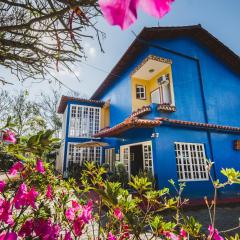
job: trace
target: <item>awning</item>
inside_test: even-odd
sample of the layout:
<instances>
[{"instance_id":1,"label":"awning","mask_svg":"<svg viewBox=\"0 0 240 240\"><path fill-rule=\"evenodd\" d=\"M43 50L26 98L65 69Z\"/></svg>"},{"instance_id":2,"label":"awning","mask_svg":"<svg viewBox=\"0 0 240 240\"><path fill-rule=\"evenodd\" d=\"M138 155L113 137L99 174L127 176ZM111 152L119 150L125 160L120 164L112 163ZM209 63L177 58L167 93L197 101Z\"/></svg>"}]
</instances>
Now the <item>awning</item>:
<instances>
[{"instance_id":1,"label":"awning","mask_svg":"<svg viewBox=\"0 0 240 240\"><path fill-rule=\"evenodd\" d=\"M82 148L97 147L105 147L109 146L109 144L104 142L94 141L88 141L90 142L85 142L77 144L76 143L76 147Z\"/></svg>"}]
</instances>

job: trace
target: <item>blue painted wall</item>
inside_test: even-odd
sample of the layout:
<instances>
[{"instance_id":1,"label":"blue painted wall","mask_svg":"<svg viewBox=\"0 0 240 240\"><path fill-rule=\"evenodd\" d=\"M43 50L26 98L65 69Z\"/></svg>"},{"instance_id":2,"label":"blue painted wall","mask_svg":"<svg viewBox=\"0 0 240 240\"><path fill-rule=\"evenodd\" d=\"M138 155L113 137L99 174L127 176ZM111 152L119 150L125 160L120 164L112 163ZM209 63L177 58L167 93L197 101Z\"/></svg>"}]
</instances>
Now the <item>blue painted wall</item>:
<instances>
[{"instance_id":1,"label":"blue painted wall","mask_svg":"<svg viewBox=\"0 0 240 240\"><path fill-rule=\"evenodd\" d=\"M157 117L165 117L189 121L200 122L205 122L223 125L234 126L240 126L240 76L235 74L231 69L218 59L206 48L194 39L181 37L175 39L157 40L150 43L157 46L148 45L150 46L137 56L135 61L119 75L116 80L102 95L100 99L106 101L111 99L110 112L110 125L111 127L121 122L131 114L132 108L131 83L130 75L133 70L137 66L150 54L173 60L172 69L176 109L175 113L163 113L156 111L156 105L152 105L153 112L143 117L150 119ZM153 154L155 174L160 188L169 186L168 180L172 179L177 182L176 158L174 148L174 142L183 142L204 143L207 157L215 162L212 172L213 177L225 181L220 172L222 168L233 167L240 170L240 153L233 150L233 140L240 139L240 135L235 135L231 134L205 131L164 126L160 126L155 129L136 129L128 131L117 138L104 138L103 141L107 141L111 147L116 147L116 152L119 152L119 147L122 145L152 140L153 146ZM211 196L213 192L211 181L195 181L193 182L188 182L183 195L192 198L200 198L206 195ZM235 195L240 192L239 186L231 186L219 191L220 196L226 196ZM185 56L162 50L155 46L164 47L181 53L188 56ZM90 139L72 139L66 138L66 142L76 141L77 142L89 140ZM151 135L153 131L158 132L160 137L152 139Z\"/></svg>"}]
</instances>

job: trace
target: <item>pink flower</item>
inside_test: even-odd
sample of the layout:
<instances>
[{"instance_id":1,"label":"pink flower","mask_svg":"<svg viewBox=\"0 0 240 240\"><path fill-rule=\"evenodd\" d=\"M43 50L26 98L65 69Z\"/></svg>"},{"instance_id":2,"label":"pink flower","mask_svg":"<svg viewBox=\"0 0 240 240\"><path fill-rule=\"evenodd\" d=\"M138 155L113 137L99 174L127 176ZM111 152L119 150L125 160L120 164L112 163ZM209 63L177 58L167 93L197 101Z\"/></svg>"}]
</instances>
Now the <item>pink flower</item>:
<instances>
[{"instance_id":1,"label":"pink flower","mask_svg":"<svg viewBox=\"0 0 240 240\"><path fill-rule=\"evenodd\" d=\"M83 220L79 217L75 219L73 223L73 230L75 235L80 236L82 235L82 232L85 224L84 224Z\"/></svg>"},{"instance_id":2,"label":"pink flower","mask_svg":"<svg viewBox=\"0 0 240 240\"><path fill-rule=\"evenodd\" d=\"M68 208L65 213L66 218L70 221L73 221L75 218L75 212L74 208Z\"/></svg>"},{"instance_id":3,"label":"pink flower","mask_svg":"<svg viewBox=\"0 0 240 240\"><path fill-rule=\"evenodd\" d=\"M64 240L72 240L71 233L69 232L68 231L65 235Z\"/></svg>"},{"instance_id":4,"label":"pink flower","mask_svg":"<svg viewBox=\"0 0 240 240\"><path fill-rule=\"evenodd\" d=\"M7 184L3 181L0 181L0 193L3 192L6 185Z\"/></svg>"},{"instance_id":5,"label":"pink flower","mask_svg":"<svg viewBox=\"0 0 240 240\"><path fill-rule=\"evenodd\" d=\"M51 185L48 185L47 188L46 196L48 199L52 199L52 189Z\"/></svg>"},{"instance_id":6,"label":"pink flower","mask_svg":"<svg viewBox=\"0 0 240 240\"><path fill-rule=\"evenodd\" d=\"M31 218L31 220L27 220L22 226L18 233L19 236L22 237L31 237L33 232L34 226L34 222Z\"/></svg>"},{"instance_id":7,"label":"pink flower","mask_svg":"<svg viewBox=\"0 0 240 240\"><path fill-rule=\"evenodd\" d=\"M123 213L122 213L120 208L116 208L114 211L114 215L118 220L122 220L123 218Z\"/></svg>"},{"instance_id":8,"label":"pink flower","mask_svg":"<svg viewBox=\"0 0 240 240\"><path fill-rule=\"evenodd\" d=\"M0 221L2 221L6 223L7 224L12 225L14 222L12 215L11 205L10 201L0 199Z\"/></svg>"},{"instance_id":9,"label":"pink flower","mask_svg":"<svg viewBox=\"0 0 240 240\"><path fill-rule=\"evenodd\" d=\"M89 201L88 204L82 207L82 212L79 217L80 217L85 224L89 223L89 222L92 218L92 209L93 205L92 201Z\"/></svg>"},{"instance_id":10,"label":"pink flower","mask_svg":"<svg viewBox=\"0 0 240 240\"><path fill-rule=\"evenodd\" d=\"M33 186L28 193L27 188L27 187L25 183L22 183L19 187L19 188L15 196L13 201L16 209L19 209L24 206L30 206L34 208L35 208L35 204L36 198L38 195L38 193Z\"/></svg>"},{"instance_id":11,"label":"pink flower","mask_svg":"<svg viewBox=\"0 0 240 240\"><path fill-rule=\"evenodd\" d=\"M108 240L117 240L117 238L118 237L114 236L110 231L108 235Z\"/></svg>"},{"instance_id":12,"label":"pink flower","mask_svg":"<svg viewBox=\"0 0 240 240\"><path fill-rule=\"evenodd\" d=\"M3 133L3 141L10 143L14 143L15 144L16 143L15 132L14 134L11 130L7 130L7 131Z\"/></svg>"},{"instance_id":13,"label":"pink flower","mask_svg":"<svg viewBox=\"0 0 240 240\"><path fill-rule=\"evenodd\" d=\"M187 233L182 227L180 231L180 236L184 238L187 238Z\"/></svg>"},{"instance_id":14,"label":"pink flower","mask_svg":"<svg viewBox=\"0 0 240 240\"><path fill-rule=\"evenodd\" d=\"M164 231L163 234L164 236L172 240L179 240L179 236L178 236L173 233L169 231Z\"/></svg>"},{"instance_id":15,"label":"pink flower","mask_svg":"<svg viewBox=\"0 0 240 240\"><path fill-rule=\"evenodd\" d=\"M29 205L33 208L37 207L35 205L35 203L36 199L38 195L38 192L34 190L36 189L33 187L32 187L26 196L27 204L28 205Z\"/></svg>"},{"instance_id":16,"label":"pink flower","mask_svg":"<svg viewBox=\"0 0 240 240\"><path fill-rule=\"evenodd\" d=\"M7 233L2 233L0 236L0 240L17 240L17 234L14 232L9 232Z\"/></svg>"},{"instance_id":17,"label":"pink flower","mask_svg":"<svg viewBox=\"0 0 240 240\"><path fill-rule=\"evenodd\" d=\"M209 229L208 227L209 233L209 238L213 239L214 240L224 240L224 238L220 236L217 229L214 229L212 225L209 225Z\"/></svg>"},{"instance_id":18,"label":"pink flower","mask_svg":"<svg viewBox=\"0 0 240 240\"><path fill-rule=\"evenodd\" d=\"M57 224L52 224L51 220L49 218L48 220L42 219L37 219L39 220L35 220L34 225L34 229L36 236L37 236L41 239L46 240L57 240L60 232L61 230L60 226Z\"/></svg>"},{"instance_id":19,"label":"pink flower","mask_svg":"<svg viewBox=\"0 0 240 240\"><path fill-rule=\"evenodd\" d=\"M45 172L45 168L44 168L42 160L38 159L36 165L36 170L41 173L44 174Z\"/></svg>"},{"instance_id":20,"label":"pink flower","mask_svg":"<svg viewBox=\"0 0 240 240\"><path fill-rule=\"evenodd\" d=\"M14 164L13 165L10 169L9 172L9 174L14 176L15 174L16 176L17 172L22 171L24 167L24 164L23 166L22 162L19 161Z\"/></svg>"},{"instance_id":21,"label":"pink flower","mask_svg":"<svg viewBox=\"0 0 240 240\"><path fill-rule=\"evenodd\" d=\"M175 0L119 0L99 0L99 4L102 12L107 21L112 25L119 25L123 30L126 29L137 20L137 8L140 7L147 13L155 17L159 18L164 16L170 9L170 4Z\"/></svg>"}]
</instances>

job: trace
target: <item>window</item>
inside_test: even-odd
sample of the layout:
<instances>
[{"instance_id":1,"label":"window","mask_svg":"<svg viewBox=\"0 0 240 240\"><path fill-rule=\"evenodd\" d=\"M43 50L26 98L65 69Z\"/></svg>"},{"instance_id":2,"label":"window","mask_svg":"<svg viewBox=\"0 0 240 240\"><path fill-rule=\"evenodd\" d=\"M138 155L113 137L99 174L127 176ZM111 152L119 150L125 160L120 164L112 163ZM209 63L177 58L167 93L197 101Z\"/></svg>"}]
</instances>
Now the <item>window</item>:
<instances>
[{"instance_id":1,"label":"window","mask_svg":"<svg viewBox=\"0 0 240 240\"><path fill-rule=\"evenodd\" d=\"M151 92L151 102L153 103L160 104L160 89L159 88Z\"/></svg>"},{"instance_id":2,"label":"window","mask_svg":"<svg viewBox=\"0 0 240 240\"><path fill-rule=\"evenodd\" d=\"M76 144L70 143L68 145L68 165L70 168L73 163L78 164L82 166L85 163L83 162L90 161L97 163L95 164L100 164L101 162L101 156L102 148L100 147L91 147L87 148L77 147Z\"/></svg>"},{"instance_id":3,"label":"window","mask_svg":"<svg viewBox=\"0 0 240 240\"><path fill-rule=\"evenodd\" d=\"M207 163L205 153L204 144L192 143L184 143L179 142L175 143L176 160L177 166L177 172L179 181L192 181L203 180L207 180L209 179L207 167Z\"/></svg>"},{"instance_id":4,"label":"window","mask_svg":"<svg viewBox=\"0 0 240 240\"><path fill-rule=\"evenodd\" d=\"M71 105L71 114L69 132L69 136L72 137L90 137L98 132L100 128L100 108L96 107L82 106L75 105Z\"/></svg>"},{"instance_id":5,"label":"window","mask_svg":"<svg viewBox=\"0 0 240 240\"><path fill-rule=\"evenodd\" d=\"M141 99L145 100L146 99L146 95L145 86L141 85L136 85L136 97L137 99Z\"/></svg>"},{"instance_id":6,"label":"window","mask_svg":"<svg viewBox=\"0 0 240 240\"><path fill-rule=\"evenodd\" d=\"M159 91L160 104L174 104L173 102L173 98L172 94L173 90L170 88L172 88L172 84L170 80L170 75L168 74L164 74L166 75L163 75L158 79Z\"/></svg>"},{"instance_id":7,"label":"window","mask_svg":"<svg viewBox=\"0 0 240 240\"><path fill-rule=\"evenodd\" d=\"M105 163L109 164L110 170L113 171L115 166L115 148L111 148L109 149L105 149Z\"/></svg>"}]
</instances>

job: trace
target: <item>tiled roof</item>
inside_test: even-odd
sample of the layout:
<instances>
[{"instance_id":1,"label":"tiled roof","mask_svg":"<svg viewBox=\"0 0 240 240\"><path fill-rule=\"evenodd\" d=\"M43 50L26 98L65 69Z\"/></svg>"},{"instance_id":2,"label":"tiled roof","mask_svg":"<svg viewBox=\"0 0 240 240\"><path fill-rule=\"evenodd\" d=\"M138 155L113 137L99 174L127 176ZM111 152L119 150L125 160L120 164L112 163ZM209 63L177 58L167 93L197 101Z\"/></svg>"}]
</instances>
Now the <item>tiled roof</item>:
<instances>
[{"instance_id":1,"label":"tiled roof","mask_svg":"<svg viewBox=\"0 0 240 240\"><path fill-rule=\"evenodd\" d=\"M175 112L176 111L176 107L174 106L169 105L171 104L160 104L157 106L157 110L159 111L166 112Z\"/></svg>"},{"instance_id":2,"label":"tiled roof","mask_svg":"<svg viewBox=\"0 0 240 240\"><path fill-rule=\"evenodd\" d=\"M140 119L136 117L131 117L129 118L128 118L124 121L121 123L114 126L114 127L102 130L98 133L93 136L96 137L107 137L116 136L130 129L137 128L151 128L159 125L160 121L158 120L154 120Z\"/></svg>"},{"instance_id":3,"label":"tiled roof","mask_svg":"<svg viewBox=\"0 0 240 240\"><path fill-rule=\"evenodd\" d=\"M240 132L240 127L236 127L220 125L207 123L194 122L190 121L177 120L173 119L163 118L155 118L158 120L162 122L163 123L171 124L181 126L185 126L192 127L200 129L204 129L217 130L231 132Z\"/></svg>"},{"instance_id":4,"label":"tiled roof","mask_svg":"<svg viewBox=\"0 0 240 240\"><path fill-rule=\"evenodd\" d=\"M209 49L220 59L224 62L230 67L238 74L240 74L240 57L211 34L206 30L199 25L191 25L193 26L169 27L160 27L144 28L129 47L122 57L109 74L103 82L91 97L92 99L96 99L100 98L102 93L115 81L119 78L117 77L121 75L122 71L135 61L139 53L143 51L148 48L147 42L158 39L165 39L181 37L188 36L195 39L201 43Z\"/></svg>"},{"instance_id":5,"label":"tiled roof","mask_svg":"<svg viewBox=\"0 0 240 240\"><path fill-rule=\"evenodd\" d=\"M151 107L149 106L143 106L143 107L138 109L135 111L133 111L130 117L139 117L145 115L147 113L151 112Z\"/></svg>"},{"instance_id":6,"label":"tiled roof","mask_svg":"<svg viewBox=\"0 0 240 240\"><path fill-rule=\"evenodd\" d=\"M212 124L203 123L187 121L178 120L165 118L157 118L152 120L148 119L140 119L136 117L130 117L121 123L114 126L115 127L105 129L94 135L94 137L108 137L117 136L122 133L130 129L139 128L151 128L162 125L167 125L182 126L199 129L207 129L211 130L229 132L240 133L240 127L235 127L227 126Z\"/></svg>"},{"instance_id":7,"label":"tiled roof","mask_svg":"<svg viewBox=\"0 0 240 240\"><path fill-rule=\"evenodd\" d=\"M72 101L80 103L89 103L93 104L97 106L101 106L102 107L105 103L104 101L88 99L74 97L64 96L64 94L61 98L58 108L57 112L60 113L64 113L68 101Z\"/></svg>"}]
</instances>

